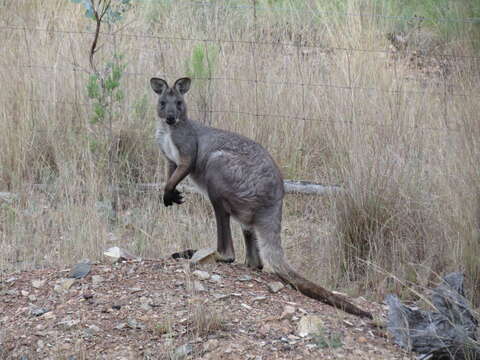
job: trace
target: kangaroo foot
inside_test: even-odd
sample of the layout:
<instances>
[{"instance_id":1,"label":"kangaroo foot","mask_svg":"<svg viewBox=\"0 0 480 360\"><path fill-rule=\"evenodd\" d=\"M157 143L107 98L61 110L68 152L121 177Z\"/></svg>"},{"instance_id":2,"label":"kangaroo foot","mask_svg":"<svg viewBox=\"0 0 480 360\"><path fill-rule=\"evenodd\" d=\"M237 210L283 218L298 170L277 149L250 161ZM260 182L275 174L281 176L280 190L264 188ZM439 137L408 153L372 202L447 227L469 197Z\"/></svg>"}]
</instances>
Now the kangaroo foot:
<instances>
[{"instance_id":1,"label":"kangaroo foot","mask_svg":"<svg viewBox=\"0 0 480 360\"><path fill-rule=\"evenodd\" d=\"M229 263L233 263L235 261L235 257L236 256L230 255L219 253L218 252L216 258L217 262Z\"/></svg>"}]
</instances>

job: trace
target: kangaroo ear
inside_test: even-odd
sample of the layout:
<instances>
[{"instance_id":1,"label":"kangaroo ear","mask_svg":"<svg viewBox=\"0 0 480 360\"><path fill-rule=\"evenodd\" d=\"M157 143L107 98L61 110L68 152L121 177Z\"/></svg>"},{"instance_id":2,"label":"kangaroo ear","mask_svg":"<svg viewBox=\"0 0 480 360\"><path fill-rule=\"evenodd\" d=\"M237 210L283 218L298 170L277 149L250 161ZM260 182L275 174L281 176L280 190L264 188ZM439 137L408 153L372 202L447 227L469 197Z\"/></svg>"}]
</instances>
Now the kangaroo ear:
<instances>
[{"instance_id":1,"label":"kangaroo ear","mask_svg":"<svg viewBox=\"0 0 480 360\"><path fill-rule=\"evenodd\" d=\"M183 95L184 94L189 90L191 82L191 79L186 77L185 78L181 78L176 81L174 85L174 87L179 93Z\"/></svg>"},{"instance_id":2,"label":"kangaroo ear","mask_svg":"<svg viewBox=\"0 0 480 360\"><path fill-rule=\"evenodd\" d=\"M151 78L150 81L151 86L154 92L160 95L168 88L168 85L166 81L162 79L158 78Z\"/></svg>"}]
</instances>

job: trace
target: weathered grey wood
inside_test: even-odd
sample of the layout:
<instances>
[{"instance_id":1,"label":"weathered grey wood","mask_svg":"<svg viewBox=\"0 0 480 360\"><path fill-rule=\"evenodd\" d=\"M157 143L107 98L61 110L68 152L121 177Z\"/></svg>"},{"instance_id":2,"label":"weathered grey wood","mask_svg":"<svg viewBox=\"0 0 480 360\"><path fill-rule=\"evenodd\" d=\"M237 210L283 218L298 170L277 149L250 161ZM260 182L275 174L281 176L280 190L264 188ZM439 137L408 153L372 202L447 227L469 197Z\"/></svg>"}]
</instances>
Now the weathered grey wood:
<instances>
[{"instance_id":1,"label":"weathered grey wood","mask_svg":"<svg viewBox=\"0 0 480 360\"><path fill-rule=\"evenodd\" d=\"M306 181L292 180L285 180L284 183L286 193L320 195L330 194L337 192L342 191L342 187L336 186L324 185L316 183ZM164 183L144 183L142 184L136 184L135 187L139 190L146 191L153 190L158 191L164 188ZM201 193L196 187L191 185L179 184L177 187L179 191L189 193Z\"/></svg>"},{"instance_id":2,"label":"weathered grey wood","mask_svg":"<svg viewBox=\"0 0 480 360\"><path fill-rule=\"evenodd\" d=\"M284 184L286 193L298 194L321 195L331 194L343 191L342 187L335 185L324 185L312 182L299 180L284 180ZM124 186L120 185L113 189L123 192L133 189L139 191L162 191L165 185L164 183L141 183L137 184L127 185ZM177 187L179 191L189 193L201 193L196 187L187 183L188 184L179 184ZM32 188L43 191L47 191L52 185L42 184L34 184ZM8 193L4 193L11 196L16 194Z\"/></svg>"}]
</instances>

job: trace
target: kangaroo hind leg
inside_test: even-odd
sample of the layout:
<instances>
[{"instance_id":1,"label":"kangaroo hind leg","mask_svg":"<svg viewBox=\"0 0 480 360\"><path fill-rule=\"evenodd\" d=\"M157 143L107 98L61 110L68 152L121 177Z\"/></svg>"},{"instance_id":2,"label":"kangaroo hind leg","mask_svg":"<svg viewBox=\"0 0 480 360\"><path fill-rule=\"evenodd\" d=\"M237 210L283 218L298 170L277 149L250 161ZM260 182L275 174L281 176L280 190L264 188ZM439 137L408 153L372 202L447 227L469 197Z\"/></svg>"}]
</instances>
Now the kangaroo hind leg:
<instances>
[{"instance_id":1,"label":"kangaroo hind leg","mask_svg":"<svg viewBox=\"0 0 480 360\"><path fill-rule=\"evenodd\" d=\"M245 242L246 254L245 261L246 265L252 268L260 269L264 268L260 257L257 241L257 238L255 233L251 227L246 226L242 225L242 230Z\"/></svg>"},{"instance_id":2,"label":"kangaroo hind leg","mask_svg":"<svg viewBox=\"0 0 480 360\"><path fill-rule=\"evenodd\" d=\"M231 232L230 223L230 214L226 210L221 201L211 197L210 199L213 206L216 219L217 231L217 251L219 255L219 261L224 262L230 263L235 260L235 256L234 249Z\"/></svg>"}]
</instances>

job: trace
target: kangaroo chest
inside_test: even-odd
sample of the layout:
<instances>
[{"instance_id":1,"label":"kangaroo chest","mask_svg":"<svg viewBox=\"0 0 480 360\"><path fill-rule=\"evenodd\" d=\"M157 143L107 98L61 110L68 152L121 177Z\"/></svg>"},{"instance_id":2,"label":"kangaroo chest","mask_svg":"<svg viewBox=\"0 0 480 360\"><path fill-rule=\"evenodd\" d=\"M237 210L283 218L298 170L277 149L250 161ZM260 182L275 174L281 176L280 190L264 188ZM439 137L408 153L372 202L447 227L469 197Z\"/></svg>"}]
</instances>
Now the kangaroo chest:
<instances>
[{"instance_id":1,"label":"kangaroo chest","mask_svg":"<svg viewBox=\"0 0 480 360\"><path fill-rule=\"evenodd\" d=\"M173 162L178 166L180 162L180 156L178 148L174 143L169 129L158 129L156 134L156 138L159 145L163 153L169 160Z\"/></svg>"}]
</instances>

